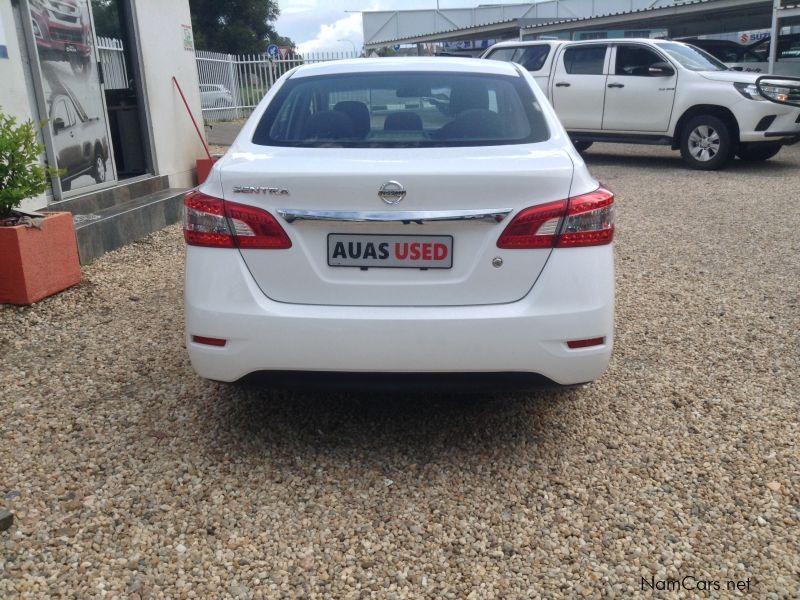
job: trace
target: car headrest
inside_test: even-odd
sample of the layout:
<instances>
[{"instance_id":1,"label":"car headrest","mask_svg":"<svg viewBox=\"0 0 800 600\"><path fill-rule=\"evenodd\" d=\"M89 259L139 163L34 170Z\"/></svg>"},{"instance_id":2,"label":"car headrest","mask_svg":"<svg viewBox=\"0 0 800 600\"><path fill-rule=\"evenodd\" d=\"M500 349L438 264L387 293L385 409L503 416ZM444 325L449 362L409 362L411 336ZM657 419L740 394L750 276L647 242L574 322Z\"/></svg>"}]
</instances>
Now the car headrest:
<instances>
[{"instance_id":1,"label":"car headrest","mask_svg":"<svg viewBox=\"0 0 800 600\"><path fill-rule=\"evenodd\" d=\"M461 80L454 83L451 89L450 98L450 115L455 116L464 111L475 109L489 109L489 97L488 90L485 84L479 81Z\"/></svg>"},{"instance_id":2,"label":"car headrest","mask_svg":"<svg viewBox=\"0 0 800 600\"><path fill-rule=\"evenodd\" d=\"M502 119L495 113L486 109L469 109L461 113L434 133L433 138L443 140L500 139L504 137L504 129Z\"/></svg>"},{"instance_id":3,"label":"car headrest","mask_svg":"<svg viewBox=\"0 0 800 600\"><path fill-rule=\"evenodd\" d=\"M346 113L337 111L324 111L313 114L306 123L304 137L308 139L343 139L355 137L353 123L351 119Z\"/></svg>"},{"instance_id":4,"label":"car headrest","mask_svg":"<svg viewBox=\"0 0 800 600\"><path fill-rule=\"evenodd\" d=\"M391 113L385 118L384 127L384 131L422 131L423 127L423 123L421 117L417 114L409 111Z\"/></svg>"},{"instance_id":5,"label":"car headrest","mask_svg":"<svg viewBox=\"0 0 800 600\"><path fill-rule=\"evenodd\" d=\"M349 116L353 124L354 130L354 137L360 138L364 138L370 130L370 116L368 108L365 103L358 101L340 101L334 107L334 111L343 113Z\"/></svg>"}]
</instances>

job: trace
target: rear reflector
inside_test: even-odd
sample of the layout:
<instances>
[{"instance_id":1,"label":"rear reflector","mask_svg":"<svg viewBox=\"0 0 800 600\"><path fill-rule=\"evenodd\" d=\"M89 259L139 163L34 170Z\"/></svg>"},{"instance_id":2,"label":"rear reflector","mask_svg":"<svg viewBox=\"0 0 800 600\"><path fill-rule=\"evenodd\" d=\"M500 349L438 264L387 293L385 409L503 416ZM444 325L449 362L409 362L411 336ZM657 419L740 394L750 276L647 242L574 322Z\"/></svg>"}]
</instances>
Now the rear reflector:
<instances>
[{"instance_id":1,"label":"rear reflector","mask_svg":"<svg viewBox=\"0 0 800 600\"><path fill-rule=\"evenodd\" d=\"M223 248L260 249L285 249L291 247L291 240L274 217L268 212L260 208L225 201L194 190L186 195L184 202L184 235L187 245Z\"/></svg>"},{"instance_id":2,"label":"rear reflector","mask_svg":"<svg viewBox=\"0 0 800 600\"><path fill-rule=\"evenodd\" d=\"M226 345L226 340L224 339L214 338L201 336L197 336L193 335L191 340L195 343L213 346L221 347Z\"/></svg>"},{"instance_id":3,"label":"rear reflector","mask_svg":"<svg viewBox=\"0 0 800 600\"><path fill-rule=\"evenodd\" d=\"M594 346L602 345L604 342L604 337L600 337L598 338L594 338L579 340L568 341L567 344L570 349L576 349L589 347Z\"/></svg>"},{"instance_id":4,"label":"rear reflector","mask_svg":"<svg viewBox=\"0 0 800 600\"><path fill-rule=\"evenodd\" d=\"M524 209L515 216L503 232L497 242L497 247L505 249L526 249L591 246L608 244L613 240L614 228L614 194L602 187L587 194Z\"/></svg>"}]
</instances>

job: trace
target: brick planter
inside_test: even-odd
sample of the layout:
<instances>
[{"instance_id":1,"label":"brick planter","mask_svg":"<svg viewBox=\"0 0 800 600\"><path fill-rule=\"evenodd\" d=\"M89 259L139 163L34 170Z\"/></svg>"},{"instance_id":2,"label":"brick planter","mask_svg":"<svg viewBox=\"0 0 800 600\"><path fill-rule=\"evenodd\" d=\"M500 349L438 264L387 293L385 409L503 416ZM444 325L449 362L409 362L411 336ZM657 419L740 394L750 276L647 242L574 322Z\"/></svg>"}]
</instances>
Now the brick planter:
<instances>
[{"instance_id":1,"label":"brick planter","mask_svg":"<svg viewBox=\"0 0 800 600\"><path fill-rule=\"evenodd\" d=\"M41 230L24 226L0 227L0 303L26 305L31 304L80 282L81 275L76 238L71 213L63 212L46 213Z\"/></svg>"}]
</instances>

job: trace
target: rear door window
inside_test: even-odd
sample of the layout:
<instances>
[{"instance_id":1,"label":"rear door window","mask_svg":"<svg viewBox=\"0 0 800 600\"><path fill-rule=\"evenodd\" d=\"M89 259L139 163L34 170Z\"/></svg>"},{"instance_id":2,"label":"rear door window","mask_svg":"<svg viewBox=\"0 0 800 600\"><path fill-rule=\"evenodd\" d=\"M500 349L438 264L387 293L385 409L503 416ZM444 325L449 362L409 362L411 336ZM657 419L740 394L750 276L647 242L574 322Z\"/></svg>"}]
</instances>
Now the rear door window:
<instances>
[{"instance_id":1,"label":"rear door window","mask_svg":"<svg viewBox=\"0 0 800 600\"><path fill-rule=\"evenodd\" d=\"M370 73L324 75L293 78L287 81L267 108L256 129L252 142L261 145L312 147L421 147L468 146L531 143L549 139L549 131L540 106L525 80L517 76L438 72L368 72Z\"/></svg>"},{"instance_id":2,"label":"rear door window","mask_svg":"<svg viewBox=\"0 0 800 600\"><path fill-rule=\"evenodd\" d=\"M564 67L567 73L572 74L597 75L603 74L607 45L581 45L567 48L563 55Z\"/></svg>"}]
</instances>

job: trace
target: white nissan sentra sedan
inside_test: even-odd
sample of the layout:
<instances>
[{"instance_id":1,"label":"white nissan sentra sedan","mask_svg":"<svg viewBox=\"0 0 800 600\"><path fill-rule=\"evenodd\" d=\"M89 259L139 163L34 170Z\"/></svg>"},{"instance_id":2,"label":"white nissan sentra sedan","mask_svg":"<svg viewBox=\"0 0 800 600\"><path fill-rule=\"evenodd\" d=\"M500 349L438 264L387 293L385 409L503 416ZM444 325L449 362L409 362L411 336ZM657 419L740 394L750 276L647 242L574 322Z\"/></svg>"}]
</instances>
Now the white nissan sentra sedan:
<instances>
[{"instance_id":1,"label":"white nissan sentra sedan","mask_svg":"<svg viewBox=\"0 0 800 600\"><path fill-rule=\"evenodd\" d=\"M216 163L207 181L185 197L186 280L185 285L186 342L193 367L204 378L231 382L257 372L299 383L314 376L357 380L356 374L412 380L414 375L446 381L545 378L563 385L597 380L608 366L613 340L614 275L613 271L614 197L593 179L533 78L516 64L453 58L393 58L340 61L298 67L279 79L256 109L225 156Z\"/></svg>"}]
</instances>

